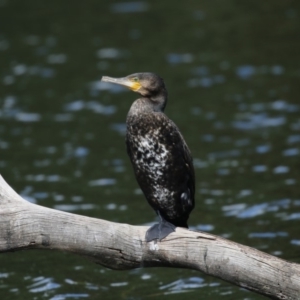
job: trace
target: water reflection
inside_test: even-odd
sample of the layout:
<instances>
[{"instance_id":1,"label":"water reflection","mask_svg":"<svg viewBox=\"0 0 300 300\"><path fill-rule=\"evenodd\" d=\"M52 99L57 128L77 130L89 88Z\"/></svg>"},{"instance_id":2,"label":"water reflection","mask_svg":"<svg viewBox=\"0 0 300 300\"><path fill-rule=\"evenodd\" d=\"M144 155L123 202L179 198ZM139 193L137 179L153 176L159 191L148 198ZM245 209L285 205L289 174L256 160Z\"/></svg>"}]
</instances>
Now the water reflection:
<instances>
[{"instance_id":1,"label":"water reflection","mask_svg":"<svg viewBox=\"0 0 300 300\"><path fill-rule=\"evenodd\" d=\"M261 232L259 233L251 233L249 234L249 238L260 238L264 239L280 237L287 237L288 235L288 233L286 232Z\"/></svg>"},{"instance_id":2,"label":"water reflection","mask_svg":"<svg viewBox=\"0 0 300 300\"><path fill-rule=\"evenodd\" d=\"M33 283L32 284L28 286L29 292L33 293L37 293L44 292L49 290L53 290L59 288L61 285L57 283L54 282L53 278L46 278L42 276L32 279Z\"/></svg>"},{"instance_id":3,"label":"water reflection","mask_svg":"<svg viewBox=\"0 0 300 300\"><path fill-rule=\"evenodd\" d=\"M264 172L266 172L268 168L266 165L256 165L252 167L252 171L255 172L259 173Z\"/></svg>"},{"instance_id":4,"label":"water reflection","mask_svg":"<svg viewBox=\"0 0 300 300\"><path fill-rule=\"evenodd\" d=\"M164 295L172 294L177 293L182 293L187 291L190 289L195 289L203 287L205 284L203 279L199 277L191 277L189 278L177 280L171 283L164 285L160 287L160 290L166 290L168 291L164 291Z\"/></svg>"},{"instance_id":5,"label":"water reflection","mask_svg":"<svg viewBox=\"0 0 300 300\"><path fill-rule=\"evenodd\" d=\"M97 205L85 203L86 204L64 204L54 205L53 208L58 210L72 212L81 211L97 209L98 207Z\"/></svg>"},{"instance_id":6,"label":"water reflection","mask_svg":"<svg viewBox=\"0 0 300 300\"><path fill-rule=\"evenodd\" d=\"M54 296L49 299L52 300L58 300L73 299L77 299L86 298L90 296L89 294L72 293L68 293L64 294L59 294Z\"/></svg>"},{"instance_id":7,"label":"water reflection","mask_svg":"<svg viewBox=\"0 0 300 300\"><path fill-rule=\"evenodd\" d=\"M300 240L293 239L292 241L291 239L291 244L298 246L300 246Z\"/></svg>"},{"instance_id":8,"label":"water reflection","mask_svg":"<svg viewBox=\"0 0 300 300\"><path fill-rule=\"evenodd\" d=\"M245 203L240 203L229 205L225 205L222 207L223 213L224 211L225 216L234 216L238 218L253 218L266 213L282 211L282 210L289 209L291 204L291 200L289 199L280 199L282 200L278 200L266 203L261 203L252 205L248 205Z\"/></svg>"},{"instance_id":9,"label":"water reflection","mask_svg":"<svg viewBox=\"0 0 300 300\"><path fill-rule=\"evenodd\" d=\"M116 180L112 178L100 178L102 179L98 179L90 181L89 184L91 186L103 186L112 185L116 184Z\"/></svg>"},{"instance_id":10,"label":"water reflection","mask_svg":"<svg viewBox=\"0 0 300 300\"><path fill-rule=\"evenodd\" d=\"M116 111L116 107L111 105L106 106L101 104L97 101L89 101L78 100L74 101L65 105L64 110L67 111L72 112L79 111L85 109L92 111L92 112L106 115L110 115L115 113Z\"/></svg>"},{"instance_id":11,"label":"water reflection","mask_svg":"<svg viewBox=\"0 0 300 300\"><path fill-rule=\"evenodd\" d=\"M111 11L114 13L131 13L144 12L148 10L148 3L145 1L131 1L133 2L116 3L111 5Z\"/></svg>"},{"instance_id":12,"label":"water reflection","mask_svg":"<svg viewBox=\"0 0 300 300\"><path fill-rule=\"evenodd\" d=\"M175 53L171 53L167 55L167 59L168 63L172 64L189 63L193 61L193 55L189 53L179 54Z\"/></svg>"},{"instance_id":13,"label":"water reflection","mask_svg":"<svg viewBox=\"0 0 300 300\"><path fill-rule=\"evenodd\" d=\"M232 124L233 127L240 130L250 130L267 127L275 127L284 125L286 122L286 117L284 116L269 117L268 114L264 113L258 114L254 114L246 113L248 114L238 116L240 120L235 120Z\"/></svg>"},{"instance_id":14,"label":"water reflection","mask_svg":"<svg viewBox=\"0 0 300 300\"><path fill-rule=\"evenodd\" d=\"M117 131L120 135L125 136L126 130L126 124L124 123L117 123L113 124L110 126L112 130Z\"/></svg>"},{"instance_id":15,"label":"water reflection","mask_svg":"<svg viewBox=\"0 0 300 300\"><path fill-rule=\"evenodd\" d=\"M115 283L111 283L110 286L112 287L116 287L127 286L128 284L128 282L113 282Z\"/></svg>"},{"instance_id":16,"label":"water reflection","mask_svg":"<svg viewBox=\"0 0 300 300\"><path fill-rule=\"evenodd\" d=\"M276 76L283 75L285 71L285 69L282 65L265 66L256 67L252 65L241 65L236 68L236 74L240 79L244 80L248 80L255 75L262 74L266 75L267 74L275 75Z\"/></svg>"},{"instance_id":17,"label":"water reflection","mask_svg":"<svg viewBox=\"0 0 300 300\"><path fill-rule=\"evenodd\" d=\"M24 178L28 181L34 181L39 182L43 181L52 182L64 181L64 178L59 175L55 174L52 175L40 174L35 175L29 174Z\"/></svg>"},{"instance_id":18,"label":"water reflection","mask_svg":"<svg viewBox=\"0 0 300 300\"><path fill-rule=\"evenodd\" d=\"M101 59L116 59L121 58L127 55L127 52L123 50L123 51L119 49L115 48L103 48L97 51L97 57Z\"/></svg>"},{"instance_id":19,"label":"water reflection","mask_svg":"<svg viewBox=\"0 0 300 300\"><path fill-rule=\"evenodd\" d=\"M292 156L299 155L300 152L298 148L291 148L287 149L282 152L283 156Z\"/></svg>"},{"instance_id":20,"label":"water reflection","mask_svg":"<svg viewBox=\"0 0 300 300\"><path fill-rule=\"evenodd\" d=\"M67 59L67 55L62 53L58 53L60 54L52 54L48 55L47 60L48 63L53 64L62 64L66 63Z\"/></svg>"},{"instance_id":21,"label":"water reflection","mask_svg":"<svg viewBox=\"0 0 300 300\"><path fill-rule=\"evenodd\" d=\"M198 76L199 77L189 79L187 83L188 87L194 88L197 87L209 88L217 84L221 84L225 83L226 79L225 75L223 74L213 74L210 70L208 66L203 65L192 69L191 73L196 76ZM187 62L189 61L184 61Z\"/></svg>"},{"instance_id":22,"label":"water reflection","mask_svg":"<svg viewBox=\"0 0 300 300\"><path fill-rule=\"evenodd\" d=\"M273 169L274 174L278 174L287 173L289 172L289 167L287 166L278 166Z\"/></svg>"}]
</instances>

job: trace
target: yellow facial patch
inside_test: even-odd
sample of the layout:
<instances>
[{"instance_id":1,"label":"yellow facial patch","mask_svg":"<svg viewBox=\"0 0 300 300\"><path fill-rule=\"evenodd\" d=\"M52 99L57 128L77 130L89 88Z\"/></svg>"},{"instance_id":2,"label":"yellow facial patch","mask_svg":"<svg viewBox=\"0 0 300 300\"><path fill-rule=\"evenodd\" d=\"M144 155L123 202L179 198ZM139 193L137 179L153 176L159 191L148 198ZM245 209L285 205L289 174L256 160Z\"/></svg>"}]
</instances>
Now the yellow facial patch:
<instances>
[{"instance_id":1,"label":"yellow facial patch","mask_svg":"<svg viewBox=\"0 0 300 300\"><path fill-rule=\"evenodd\" d=\"M132 82L129 88L133 91L135 91L135 92L139 90L141 88L141 84L138 82Z\"/></svg>"}]
</instances>

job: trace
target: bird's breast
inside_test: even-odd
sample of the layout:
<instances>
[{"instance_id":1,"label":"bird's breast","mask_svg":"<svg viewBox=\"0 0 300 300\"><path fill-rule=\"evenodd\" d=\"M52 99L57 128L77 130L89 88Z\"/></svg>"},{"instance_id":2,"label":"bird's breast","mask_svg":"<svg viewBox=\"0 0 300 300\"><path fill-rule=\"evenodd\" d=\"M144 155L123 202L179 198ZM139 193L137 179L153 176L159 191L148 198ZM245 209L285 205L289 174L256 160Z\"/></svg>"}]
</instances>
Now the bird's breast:
<instances>
[{"instance_id":1,"label":"bird's breast","mask_svg":"<svg viewBox=\"0 0 300 300\"><path fill-rule=\"evenodd\" d=\"M151 131L144 135L139 134L137 135L132 135L130 138L130 144L132 156L131 159L136 168L144 173L148 173L148 174L153 180L157 179L163 175L163 170L166 168L169 155L169 152L166 145L161 141L160 136L160 132L157 128L156 130Z\"/></svg>"}]
</instances>

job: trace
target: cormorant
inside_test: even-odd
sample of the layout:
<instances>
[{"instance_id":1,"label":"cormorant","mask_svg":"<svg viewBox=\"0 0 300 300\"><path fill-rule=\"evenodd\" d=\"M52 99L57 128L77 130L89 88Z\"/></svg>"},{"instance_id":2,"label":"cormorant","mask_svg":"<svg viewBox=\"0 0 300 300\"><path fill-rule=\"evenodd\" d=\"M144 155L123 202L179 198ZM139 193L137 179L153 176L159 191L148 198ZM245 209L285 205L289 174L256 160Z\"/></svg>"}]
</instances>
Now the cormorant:
<instances>
[{"instance_id":1,"label":"cormorant","mask_svg":"<svg viewBox=\"0 0 300 300\"><path fill-rule=\"evenodd\" d=\"M134 101L128 113L126 122L127 126L126 141L127 151L131 161L137 181L151 207L155 210L159 217L159 224L152 225L146 234L146 242L156 239L161 240L174 231L176 226L188 228L187 222L190 213L194 207L195 179L191 153L185 141L176 125L163 113L167 102L167 91L163 79L153 73L136 73L122 78L114 78L103 76L102 81L109 82L125 86L141 95L140 98Z\"/></svg>"}]
</instances>

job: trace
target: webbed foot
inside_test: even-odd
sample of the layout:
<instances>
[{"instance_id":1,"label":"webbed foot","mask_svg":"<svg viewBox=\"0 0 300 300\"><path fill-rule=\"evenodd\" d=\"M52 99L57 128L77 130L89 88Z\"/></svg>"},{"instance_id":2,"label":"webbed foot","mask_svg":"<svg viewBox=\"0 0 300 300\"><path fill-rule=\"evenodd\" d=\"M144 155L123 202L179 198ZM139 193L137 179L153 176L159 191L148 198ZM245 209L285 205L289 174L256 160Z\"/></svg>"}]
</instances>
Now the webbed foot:
<instances>
[{"instance_id":1,"label":"webbed foot","mask_svg":"<svg viewBox=\"0 0 300 300\"><path fill-rule=\"evenodd\" d=\"M175 226L169 222L161 218L159 224L155 224L148 229L145 236L146 242L150 242L150 241L158 239L160 241L166 237L171 233L175 231L176 226Z\"/></svg>"}]
</instances>

